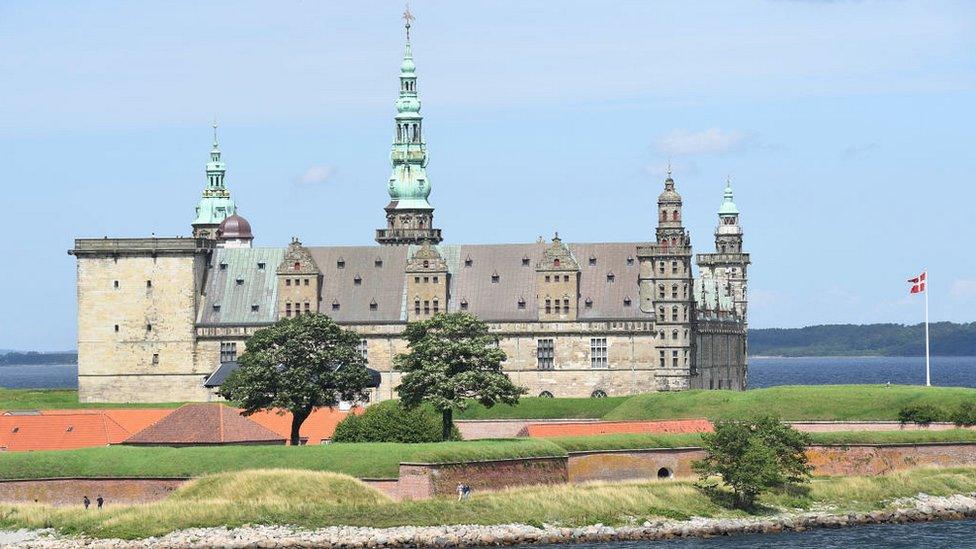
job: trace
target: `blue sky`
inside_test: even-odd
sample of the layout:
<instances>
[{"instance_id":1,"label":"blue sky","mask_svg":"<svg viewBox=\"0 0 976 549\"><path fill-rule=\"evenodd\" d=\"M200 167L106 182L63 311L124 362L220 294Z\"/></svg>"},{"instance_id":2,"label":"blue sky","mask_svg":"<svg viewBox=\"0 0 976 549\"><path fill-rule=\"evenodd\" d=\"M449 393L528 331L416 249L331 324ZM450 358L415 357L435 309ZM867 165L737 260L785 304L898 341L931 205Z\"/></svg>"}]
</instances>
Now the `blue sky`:
<instances>
[{"instance_id":1,"label":"blue sky","mask_svg":"<svg viewBox=\"0 0 976 549\"><path fill-rule=\"evenodd\" d=\"M968 249L976 215L976 3L969 1L870 1L560 2L414 0L413 40L429 149L436 222L450 242L525 242L556 231L570 241L635 241L652 239L655 201L670 156L696 250L709 251L725 176L731 174L753 264L750 276L751 326L762 327L848 322L919 322L923 303L907 294L905 278L929 267L933 320L976 321L976 256ZM66 252L75 236L187 235L204 179L213 116L218 118L230 189L257 234L257 245L283 246L293 234L312 244L368 244L382 220L402 36L400 2L236 2L0 2L0 295L0 348L66 349L75 347L75 264Z\"/></svg>"}]
</instances>

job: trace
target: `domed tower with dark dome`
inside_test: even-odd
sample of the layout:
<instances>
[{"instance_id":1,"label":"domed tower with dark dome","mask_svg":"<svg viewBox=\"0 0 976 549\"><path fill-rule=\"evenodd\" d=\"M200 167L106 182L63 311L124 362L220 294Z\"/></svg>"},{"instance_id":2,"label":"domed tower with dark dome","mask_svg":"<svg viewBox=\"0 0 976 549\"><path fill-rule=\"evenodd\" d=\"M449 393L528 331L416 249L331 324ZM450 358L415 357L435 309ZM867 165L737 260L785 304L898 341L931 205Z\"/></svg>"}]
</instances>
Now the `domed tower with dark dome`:
<instances>
[{"instance_id":1,"label":"domed tower with dark dome","mask_svg":"<svg viewBox=\"0 0 976 549\"><path fill-rule=\"evenodd\" d=\"M394 142L391 153L392 173L387 187L391 199L386 209L387 227L376 230L376 242L386 245L421 244L425 243L436 244L442 241L440 230L433 227L433 208L428 200L431 189L426 172L428 157L422 131L421 105L417 90L417 80L410 42L410 28L413 18L408 9L404 14L406 33L405 53L400 69L400 91L396 102L395 131Z\"/></svg>"},{"instance_id":2,"label":"domed tower with dark dome","mask_svg":"<svg viewBox=\"0 0 976 549\"><path fill-rule=\"evenodd\" d=\"M252 242L254 238L250 223L243 217L235 213L226 218L221 222L216 231L217 247L222 248L251 248Z\"/></svg>"}]
</instances>

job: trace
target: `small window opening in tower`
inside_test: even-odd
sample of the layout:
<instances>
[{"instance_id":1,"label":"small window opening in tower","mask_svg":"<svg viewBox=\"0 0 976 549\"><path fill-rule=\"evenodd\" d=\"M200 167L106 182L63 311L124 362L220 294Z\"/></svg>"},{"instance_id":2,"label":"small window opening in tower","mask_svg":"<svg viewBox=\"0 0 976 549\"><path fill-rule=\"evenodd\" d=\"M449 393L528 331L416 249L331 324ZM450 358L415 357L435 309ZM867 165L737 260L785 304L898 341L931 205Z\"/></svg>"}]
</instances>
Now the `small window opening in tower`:
<instances>
[{"instance_id":1,"label":"small window opening in tower","mask_svg":"<svg viewBox=\"0 0 976 549\"><path fill-rule=\"evenodd\" d=\"M678 210L674 210L672 214L672 220L674 221L678 221L680 216Z\"/></svg>"},{"instance_id":2,"label":"small window opening in tower","mask_svg":"<svg viewBox=\"0 0 976 549\"><path fill-rule=\"evenodd\" d=\"M293 270L297 270L296 271L300 270L301 266L300 262L295 262L293 265Z\"/></svg>"},{"instance_id":3,"label":"small window opening in tower","mask_svg":"<svg viewBox=\"0 0 976 549\"><path fill-rule=\"evenodd\" d=\"M553 262L554 267L559 267L560 265L560 261L557 257Z\"/></svg>"}]
</instances>

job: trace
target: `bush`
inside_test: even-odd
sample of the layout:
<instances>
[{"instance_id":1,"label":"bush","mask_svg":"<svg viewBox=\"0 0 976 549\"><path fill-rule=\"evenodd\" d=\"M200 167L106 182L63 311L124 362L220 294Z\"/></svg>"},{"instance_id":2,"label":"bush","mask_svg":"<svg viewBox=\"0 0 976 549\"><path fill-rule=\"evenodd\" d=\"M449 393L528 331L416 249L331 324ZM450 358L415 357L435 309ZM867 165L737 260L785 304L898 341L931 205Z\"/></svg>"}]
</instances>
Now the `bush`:
<instances>
[{"instance_id":1,"label":"bush","mask_svg":"<svg viewBox=\"0 0 976 549\"><path fill-rule=\"evenodd\" d=\"M970 402L962 402L953 413L951 419L957 427L970 427L976 425L976 402Z\"/></svg>"},{"instance_id":2,"label":"bush","mask_svg":"<svg viewBox=\"0 0 976 549\"><path fill-rule=\"evenodd\" d=\"M766 416L751 420L720 420L715 423L715 432L702 435L703 447L706 453L705 459L694 463L693 467L700 477L700 486L715 497L721 495L714 485L706 485L707 478L718 474L733 493L732 507L748 509L754 507L757 498L761 493L774 489L799 488L809 480L811 469L804 451L811 441L809 435L798 431L774 417Z\"/></svg>"},{"instance_id":3,"label":"bush","mask_svg":"<svg viewBox=\"0 0 976 549\"><path fill-rule=\"evenodd\" d=\"M921 426L927 426L934 422L946 421L947 415L944 410L935 406L928 404L910 404L903 407L898 414L898 419L901 424L914 423Z\"/></svg>"},{"instance_id":4,"label":"bush","mask_svg":"<svg viewBox=\"0 0 976 549\"><path fill-rule=\"evenodd\" d=\"M349 415L337 425L332 438L332 442L396 442L407 443L438 442L442 440L441 414L429 406L421 406L411 410L404 409L398 400L389 400L369 406L361 415ZM461 440L459 432L454 428L452 440Z\"/></svg>"}]
</instances>

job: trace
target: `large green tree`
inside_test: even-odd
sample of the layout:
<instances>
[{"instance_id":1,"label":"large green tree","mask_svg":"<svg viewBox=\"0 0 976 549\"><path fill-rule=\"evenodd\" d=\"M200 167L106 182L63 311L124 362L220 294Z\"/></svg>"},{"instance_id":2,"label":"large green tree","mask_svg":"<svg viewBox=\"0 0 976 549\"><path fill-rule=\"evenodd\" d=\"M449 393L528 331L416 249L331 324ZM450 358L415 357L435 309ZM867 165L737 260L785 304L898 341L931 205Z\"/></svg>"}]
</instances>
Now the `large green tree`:
<instances>
[{"instance_id":1,"label":"large green tree","mask_svg":"<svg viewBox=\"0 0 976 549\"><path fill-rule=\"evenodd\" d=\"M238 404L247 416L260 410L283 409L293 413L290 439L292 446L300 443L299 431L302 424L316 407L336 407L340 401L356 402L366 398L371 379L363 358L357 347L359 336L354 332L342 328L325 315L308 314L280 320L272 326L257 331L247 342L245 352L238 358L239 368L232 372L220 387L219 395Z\"/></svg>"},{"instance_id":2,"label":"large green tree","mask_svg":"<svg viewBox=\"0 0 976 549\"><path fill-rule=\"evenodd\" d=\"M519 397L527 391L513 384L500 365L508 357L498 346L497 338L489 334L487 324L468 313L438 314L427 320L408 324L403 334L408 343L408 351L395 357L396 367L404 373L400 384L396 389L404 406L413 408L427 402L440 412L442 417L442 440L450 440L453 428L453 409L464 410L471 398L490 408L496 403L517 404Z\"/></svg>"},{"instance_id":3,"label":"large green tree","mask_svg":"<svg viewBox=\"0 0 976 549\"><path fill-rule=\"evenodd\" d=\"M799 431L771 416L748 420L720 420L715 423L715 432L702 435L706 458L693 464L694 468L703 482L713 475L719 475L732 492L734 497L733 506L741 508L751 508L760 494L768 490L800 485L808 481L811 471L804 451L811 441L808 435Z\"/></svg>"}]
</instances>

